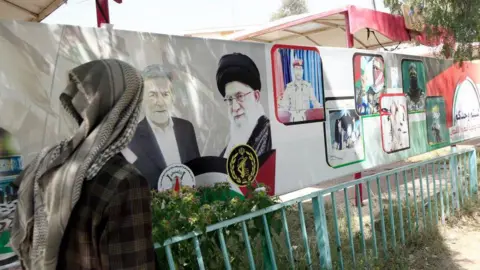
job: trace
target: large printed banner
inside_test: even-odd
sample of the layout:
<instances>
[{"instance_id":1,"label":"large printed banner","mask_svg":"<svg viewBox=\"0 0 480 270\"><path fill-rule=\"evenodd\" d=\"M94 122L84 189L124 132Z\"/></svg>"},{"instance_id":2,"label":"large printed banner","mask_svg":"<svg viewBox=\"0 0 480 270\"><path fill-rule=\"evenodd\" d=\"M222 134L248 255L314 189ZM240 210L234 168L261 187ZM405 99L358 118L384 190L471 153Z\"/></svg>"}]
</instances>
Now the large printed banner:
<instances>
[{"instance_id":1,"label":"large printed banner","mask_svg":"<svg viewBox=\"0 0 480 270\"><path fill-rule=\"evenodd\" d=\"M218 182L229 182L234 193L242 195L250 182L268 185L270 194L279 195L328 180L399 160L437 148L480 136L479 63L466 63L461 67L449 61L393 54L323 48L209 40L113 30L27 23L1 22L0 27L0 47L2 54L0 65L0 112L1 136L0 153L2 157L20 156L27 165L39 150L70 135L77 126L61 109L58 97L66 86L67 72L80 64L99 58L118 58L138 68L145 81L143 115L132 141L123 154L149 181L152 189L163 190L178 188L182 185L208 186Z\"/></svg>"},{"instance_id":2,"label":"large printed banner","mask_svg":"<svg viewBox=\"0 0 480 270\"><path fill-rule=\"evenodd\" d=\"M70 135L77 126L61 109L58 97L66 86L67 72L80 64L99 58L118 58L138 68L145 81L143 115L132 141L123 154L148 180L153 190L175 189L183 185L206 186L219 182L229 182L233 193L242 195L250 182L268 185L270 194L279 195L380 165L393 162L440 147L480 136L479 63L466 63L461 67L449 61L393 54L323 48L209 40L113 30L27 23L1 22L0 27L0 47L2 54L0 65L0 117L2 143L0 149L1 157L20 156L27 165L39 150Z\"/></svg>"},{"instance_id":3,"label":"large printed banner","mask_svg":"<svg viewBox=\"0 0 480 270\"><path fill-rule=\"evenodd\" d=\"M332 179L400 160L451 144L480 136L480 63L469 63L459 66L448 61L394 54L365 51L210 40L114 30L13 22L0 22L0 205L3 217L7 217L15 194L9 184L43 147L56 143L72 133L76 125L61 108L58 97L67 85L67 71L81 64L98 58L116 58L130 63L138 69L145 81L143 113L132 142L122 153L148 180L152 189L159 190L177 189L183 185L207 186L220 182L230 182L232 193L242 196L248 184L265 183L270 194L280 195ZM10 219L0 220L0 264L6 265L15 259L8 246Z\"/></svg>"}]
</instances>

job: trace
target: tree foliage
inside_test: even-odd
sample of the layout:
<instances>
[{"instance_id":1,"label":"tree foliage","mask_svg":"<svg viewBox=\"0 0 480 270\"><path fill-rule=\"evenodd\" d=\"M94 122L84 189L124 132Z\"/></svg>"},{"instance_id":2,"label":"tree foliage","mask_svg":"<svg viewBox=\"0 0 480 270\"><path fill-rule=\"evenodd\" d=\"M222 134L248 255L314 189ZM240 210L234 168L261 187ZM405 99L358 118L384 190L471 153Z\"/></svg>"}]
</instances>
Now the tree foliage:
<instances>
[{"instance_id":1,"label":"tree foliage","mask_svg":"<svg viewBox=\"0 0 480 270\"><path fill-rule=\"evenodd\" d=\"M282 4L281 6L276 12L272 14L271 19L272 21L276 20L293 15L303 14L308 12L308 6L306 2L306 0L282 0Z\"/></svg>"},{"instance_id":2,"label":"tree foliage","mask_svg":"<svg viewBox=\"0 0 480 270\"><path fill-rule=\"evenodd\" d=\"M451 42L444 43L440 56L451 57L457 61L471 60L480 58L479 49L478 44L473 44L480 41L480 0L384 0L385 6L390 9L393 14L401 14L401 8L402 4L407 4L413 7L419 7L425 20L427 38L436 38L445 30L453 35L456 43Z\"/></svg>"}]
</instances>

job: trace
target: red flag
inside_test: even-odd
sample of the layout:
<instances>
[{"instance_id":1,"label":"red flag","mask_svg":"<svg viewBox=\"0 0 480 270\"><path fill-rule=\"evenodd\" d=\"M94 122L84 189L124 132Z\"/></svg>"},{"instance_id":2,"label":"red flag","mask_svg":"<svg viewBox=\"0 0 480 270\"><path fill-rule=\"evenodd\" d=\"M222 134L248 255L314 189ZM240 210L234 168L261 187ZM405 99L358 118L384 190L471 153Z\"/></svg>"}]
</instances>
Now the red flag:
<instances>
[{"instance_id":1,"label":"red flag","mask_svg":"<svg viewBox=\"0 0 480 270\"><path fill-rule=\"evenodd\" d=\"M175 179L176 179L175 182L174 190L175 192L179 192L180 190L180 180L178 176L176 176Z\"/></svg>"}]
</instances>

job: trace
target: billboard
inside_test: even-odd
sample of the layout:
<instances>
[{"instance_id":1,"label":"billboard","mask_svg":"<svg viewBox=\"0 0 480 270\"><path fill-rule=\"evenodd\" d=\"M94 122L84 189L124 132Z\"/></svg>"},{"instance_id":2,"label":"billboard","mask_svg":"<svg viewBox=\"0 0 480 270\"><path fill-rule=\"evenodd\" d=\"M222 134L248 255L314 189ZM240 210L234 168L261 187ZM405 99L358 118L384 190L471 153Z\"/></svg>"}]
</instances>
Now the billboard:
<instances>
[{"instance_id":1,"label":"billboard","mask_svg":"<svg viewBox=\"0 0 480 270\"><path fill-rule=\"evenodd\" d=\"M480 136L480 64L464 63L462 67L450 61L388 53L335 48L307 47L201 39L117 30L4 21L0 23L0 48L2 55L0 62L0 195L0 202L10 209L15 197L7 185L42 148L54 144L72 134L76 125L61 108L58 97L67 85L67 72L78 65L95 59L114 58L130 63L141 72L145 80L142 115L132 142L122 153L148 180L153 190L175 189L182 185L207 186L220 182L230 183L232 193L242 196L248 183L261 183L266 185L270 194L280 195L340 177L404 159L444 146ZM5 259L5 265L11 260L11 250L3 244L0 260ZM8 230L8 218L2 224L2 233ZM15 171L7 170L14 163ZM0 239L9 238L2 234Z\"/></svg>"},{"instance_id":2,"label":"billboard","mask_svg":"<svg viewBox=\"0 0 480 270\"><path fill-rule=\"evenodd\" d=\"M124 155L148 180L153 189L166 190L181 185L206 186L219 182L229 182L234 193L243 195L246 180L268 185L270 194L280 195L336 178L417 155L438 147L477 137L480 131L479 64L465 63L462 68L451 61L368 51L211 40L107 29L25 23L1 22L0 27L0 48L3 52L0 67L2 83L0 87L0 127L17 141L18 154L27 165L39 150L72 134L76 124L62 111L58 98L66 85L68 71L80 64L99 58L115 58L133 64L145 78L145 92L141 118L134 137ZM238 154L239 159L228 160L232 154ZM248 156L252 149L255 157Z\"/></svg>"}]
</instances>

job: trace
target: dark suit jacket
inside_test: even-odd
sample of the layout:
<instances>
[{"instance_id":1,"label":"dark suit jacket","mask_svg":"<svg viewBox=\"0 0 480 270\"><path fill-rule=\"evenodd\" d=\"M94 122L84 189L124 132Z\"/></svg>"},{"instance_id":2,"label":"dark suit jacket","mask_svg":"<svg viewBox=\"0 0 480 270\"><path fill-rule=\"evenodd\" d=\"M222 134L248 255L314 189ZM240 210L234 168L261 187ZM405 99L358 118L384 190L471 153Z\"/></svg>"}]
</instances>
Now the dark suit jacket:
<instances>
[{"instance_id":1,"label":"dark suit jacket","mask_svg":"<svg viewBox=\"0 0 480 270\"><path fill-rule=\"evenodd\" d=\"M167 167L166 162L157 142L154 134L145 117L139 124L132 140L129 146L130 150L138 157L134 164L137 168L148 181L152 189L157 189L158 182L161 172ZM197 144L195 132L192 124L188 121L183 119L172 117L174 131L180 156L181 162L185 163L193 159L200 157L199 149Z\"/></svg>"}]
</instances>

